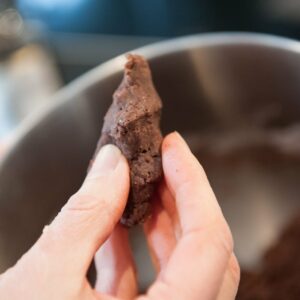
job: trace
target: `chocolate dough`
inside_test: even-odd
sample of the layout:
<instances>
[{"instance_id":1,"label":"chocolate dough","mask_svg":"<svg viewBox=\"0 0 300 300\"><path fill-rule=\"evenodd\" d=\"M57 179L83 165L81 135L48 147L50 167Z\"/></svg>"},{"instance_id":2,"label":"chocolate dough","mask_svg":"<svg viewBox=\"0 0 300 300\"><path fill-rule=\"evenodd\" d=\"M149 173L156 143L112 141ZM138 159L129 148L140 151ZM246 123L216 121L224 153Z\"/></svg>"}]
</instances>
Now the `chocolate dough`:
<instances>
[{"instance_id":1,"label":"chocolate dough","mask_svg":"<svg viewBox=\"0 0 300 300\"><path fill-rule=\"evenodd\" d=\"M241 282L236 300L280 300L285 299L292 300L296 300L300 299L300 261L299 257L300 249L300 211L299 213L284 230L276 244L274 245L265 253L262 268L260 272L254 273L242 271L241 276Z\"/></svg>"},{"instance_id":2,"label":"chocolate dough","mask_svg":"<svg viewBox=\"0 0 300 300\"><path fill-rule=\"evenodd\" d=\"M123 215L120 221L125 225L132 226L143 222L150 212L150 204L155 188L156 183L160 180L162 174L161 157L160 150L162 139L162 135L159 127L162 104L160 98L155 89L152 81L151 74L148 64L143 57L136 55L128 55L124 73L124 77L119 87L115 92L113 96L113 102L105 116L101 136L97 146L96 154L104 144L114 144L119 148L127 159L130 167L130 173L131 187L128 201Z\"/></svg>"}]
</instances>

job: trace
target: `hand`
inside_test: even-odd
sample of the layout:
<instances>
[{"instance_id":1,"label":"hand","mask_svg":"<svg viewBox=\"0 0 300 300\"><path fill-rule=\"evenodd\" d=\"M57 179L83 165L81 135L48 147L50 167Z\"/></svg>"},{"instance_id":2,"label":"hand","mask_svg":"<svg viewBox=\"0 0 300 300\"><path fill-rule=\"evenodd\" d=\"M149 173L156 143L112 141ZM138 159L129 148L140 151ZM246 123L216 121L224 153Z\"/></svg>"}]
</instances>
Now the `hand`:
<instances>
[{"instance_id":1,"label":"hand","mask_svg":"<svg viewBox=\"0 0 300 300\"><path fill-rule=\"evenodd\" d=\"M102 148L97 157L92 168L79 191L72 196L52 223L44 229L43 233L33 247L10 269L0 276L0 300L10 300L87 299L110 300L117 299L164 300L234 299L239 281L239 268L233 253L233 243L230 231L208 182L205 173L182 139L176 132L165 138L162 148L165 182L161 186L155 204L153 217L148 220L144 227L151 254L158 273L157 278L146 294L138 296L134 263L128 241L127 230L117 223L124 209L129 189L129 172L127 162L116 147L109 145ZM95 290L90 286L86 278L87 269L96 253L97 280Z\"/></svg>"}]
</instances>

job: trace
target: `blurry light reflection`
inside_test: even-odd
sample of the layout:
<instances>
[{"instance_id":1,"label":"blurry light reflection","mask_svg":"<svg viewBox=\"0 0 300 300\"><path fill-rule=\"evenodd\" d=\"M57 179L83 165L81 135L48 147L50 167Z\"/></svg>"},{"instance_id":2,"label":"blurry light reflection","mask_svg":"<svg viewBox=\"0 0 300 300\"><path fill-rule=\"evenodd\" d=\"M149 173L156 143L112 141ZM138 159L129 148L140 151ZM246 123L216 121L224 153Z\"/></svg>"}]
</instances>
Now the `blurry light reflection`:
<instances>
[{"instance_id":1,"label":"blurry light reflection","mask_svg":"<svg viewBox=\"0 0 300 300\"><path fill-rule=\"evenodd\" d=\"M54 10L52 9L63 8L68 8L75 7L79 4L84 2L84 0L18 0L19 5L21 5L24 7L31 7L36 6L37 9Z\"/></svg>"}]
</instances>

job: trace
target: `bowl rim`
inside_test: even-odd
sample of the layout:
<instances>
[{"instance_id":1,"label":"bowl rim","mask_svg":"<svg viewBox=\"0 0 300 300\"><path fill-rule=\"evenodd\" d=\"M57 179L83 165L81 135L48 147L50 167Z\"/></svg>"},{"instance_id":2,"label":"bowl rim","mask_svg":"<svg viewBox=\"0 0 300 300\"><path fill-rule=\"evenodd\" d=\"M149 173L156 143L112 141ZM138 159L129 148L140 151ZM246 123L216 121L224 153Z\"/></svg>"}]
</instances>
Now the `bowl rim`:
<instances>
[{"instance_id":1,"label":"bowl rim","mask_svg":"<svg viewBox=\"0 0 300 300\"><path fill-rule=\"evenodd\" d=\"M276 49L280 49L294 53L300 53L300 42L289 38L269 34L248 32L218 32L214 33L202 33L173 38L162 41L155 42L127 52L130 52L142 55L149 60L157 57L182 51L202 47L208 47L222 45L252 45L268 47ZM72 101L72 98L82 91L95 84L99 81L118 72L122 71L126 58L124 53L101 64L93 68L64 86L52 96L50 101L38 108L26 118L10 133L7 141L6 150L0 160L0 171L4 164L18 145L46 116L65 103Z\"/></svg>"}]
</instances>

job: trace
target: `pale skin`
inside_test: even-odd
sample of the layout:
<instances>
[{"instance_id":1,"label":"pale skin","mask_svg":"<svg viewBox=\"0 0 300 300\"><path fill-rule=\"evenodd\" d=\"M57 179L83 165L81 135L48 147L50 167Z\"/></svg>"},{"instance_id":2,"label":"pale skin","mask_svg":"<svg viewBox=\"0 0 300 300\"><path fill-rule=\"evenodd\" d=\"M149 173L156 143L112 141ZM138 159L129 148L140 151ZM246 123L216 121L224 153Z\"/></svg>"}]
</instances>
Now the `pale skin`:
<instances>
[{"instance_id":1,"label":"pale skin","mask_svg":"<svg viewBox=\"0 0 300 300\"><path fill-rule=\"evenodd\" d=\"M145 294L139 295L137 291L136 276L134 262L128 241L127 229L118 224L126 203L129 189L129 171L127 162L118 149L111 145L103 147L96 159L90 172L78 192L72 196L51 224L45 228L41 236L28 252L15 265L0 276L0 300L39 300L62 299L111 300L115 299L158 300L206 300L210 299L225 300L235 298L239 281L239 266L233 252L233 241L231 233L203 169L184 141L178 133L172 133L163 140L162 151L164 179L154 200L154 214L143 227L157 274L156 278ZM90 264L95 256L97 275L96 287L91 287L87 280L86 274Z\"/></svg>"}]
</instances>

